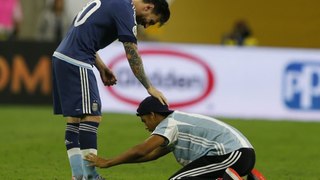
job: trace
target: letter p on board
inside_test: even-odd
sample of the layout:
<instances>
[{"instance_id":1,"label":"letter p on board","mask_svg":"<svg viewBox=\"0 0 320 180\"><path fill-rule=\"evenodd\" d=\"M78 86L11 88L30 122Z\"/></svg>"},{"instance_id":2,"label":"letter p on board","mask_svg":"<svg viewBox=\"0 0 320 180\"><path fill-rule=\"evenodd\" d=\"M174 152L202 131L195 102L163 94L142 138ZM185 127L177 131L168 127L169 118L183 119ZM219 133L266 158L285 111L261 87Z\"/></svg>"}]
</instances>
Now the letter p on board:
<instances>
[{"instance_id":1,"label":"letter p on board","mask_svg":"<svg viewBox=\"0 0 320 180\"><path fill-rule=\"evenodd\" d=\"M288 64L284 72L283 79L283 95L284 103L287 107L291 109L308 110L320 110L320 63L304 62L298 62L300 63L295 62L295 63Z\"/></svg>"}]
</instances>

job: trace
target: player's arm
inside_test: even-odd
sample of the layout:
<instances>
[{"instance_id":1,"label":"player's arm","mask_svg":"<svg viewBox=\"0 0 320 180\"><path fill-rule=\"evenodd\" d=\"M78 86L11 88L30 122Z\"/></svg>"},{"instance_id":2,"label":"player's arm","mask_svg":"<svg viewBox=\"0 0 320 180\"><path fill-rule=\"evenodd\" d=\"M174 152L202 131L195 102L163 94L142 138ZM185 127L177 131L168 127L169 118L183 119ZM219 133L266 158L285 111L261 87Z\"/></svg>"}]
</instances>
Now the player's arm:
<instances>
[{"instance_id":1,"label":"player's arm","mask_svg":"<svg viewBox=\"0 0 320 180\"><path fill-rule=\"evenodd\" d=\"M156 159L159 157L164 155L168 153L169 151L164 148L160 147L165 143L165 138L161 136L157 135L152 135L146 140L144 142L133 147L128 150L120 155L110 159L105 159L97 156L93 154L90 154L85 157L85 159L91 162L90 166L95 166L103 168L106 168L114 166L121 164L129 163L133 163L144 162Z\"/></svg>"},{"instance_id":2,"label":"player's arm","mask_svg":"<svg viewBox=\"0 0 320 180\"><path fill-rule=\"evenodd\" d=\"M99 53L96 53L96 57L95 64L96 68L99 70L100 76L104 84L104 85L108 86L112 86L112 85L116 84L117 80L115 76L111 70L111 69L106 66L103 61L98 54Z\"/></svg>"},{"instance_id":3,"label":"player's arm","mask_svg":"<svg viewBox=\"0 0 320 180\"><path fill-rule=\"evenodd\" d=\"M141 158L136 160L135 163L138 162L145 162L155 160L171 152L169 148L165 147L158 147L158 148L151 152L145 156L144 156Z\"/></svg>"},{"instance_id":4,"label":"player's arm","mask_svg":"<svg viewBox=\"0 0 320 180\"><path fill-rule=\"evenodd\" d=\"M125 49L126 55L132 71L135 76L147 90L149 94L157 98L163 104L168 104L166 99L163 94L159 91L153 86L148 78L145 73L143 65L142 60L138 52L137 46L136 43L130 42L124 42L123 44Z\"/></svg>"}]
</instances>

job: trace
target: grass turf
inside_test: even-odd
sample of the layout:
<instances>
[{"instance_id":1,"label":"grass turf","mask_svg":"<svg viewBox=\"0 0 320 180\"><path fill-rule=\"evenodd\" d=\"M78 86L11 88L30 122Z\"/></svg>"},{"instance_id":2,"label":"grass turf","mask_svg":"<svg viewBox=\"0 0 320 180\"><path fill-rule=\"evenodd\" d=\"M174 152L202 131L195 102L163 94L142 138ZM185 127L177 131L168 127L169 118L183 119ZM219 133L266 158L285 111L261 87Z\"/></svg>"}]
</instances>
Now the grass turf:
<instances>
[{"instance_id":1,"label":"grass turf","mask_svg":"<svg viewBox=\"0 0 320 180\"><path fill-rule=\"evenodd\" d=\"M0 106L0 140L1 144L0 153L0 179L43 180L60 180L70 179L71 175L64 144L64 138L65 120L60 116L56 116L52 115L51 107L25 107L11 106L8 107ZM319 150L320 143L319 138L320 123L279 121L247 120L223 120L234 126L245 134L255 147L257 156L256 167L265 175L267 179L288 180L298 180L302 179L315 180L320 180L319 169L320 165ZM137 117L133 115L117 114L104 114L102 123L99 128L98 141L99 151L99 155L106 157L114 156L120 153L148 137L149 133L144 130L144 126ZM99 169L100 174L111 180L165 180L181 167L175 160L172 154L154 161L146 163L136 164L129 164L113 167L109 169Z\"/></svg>"}]
</instances>

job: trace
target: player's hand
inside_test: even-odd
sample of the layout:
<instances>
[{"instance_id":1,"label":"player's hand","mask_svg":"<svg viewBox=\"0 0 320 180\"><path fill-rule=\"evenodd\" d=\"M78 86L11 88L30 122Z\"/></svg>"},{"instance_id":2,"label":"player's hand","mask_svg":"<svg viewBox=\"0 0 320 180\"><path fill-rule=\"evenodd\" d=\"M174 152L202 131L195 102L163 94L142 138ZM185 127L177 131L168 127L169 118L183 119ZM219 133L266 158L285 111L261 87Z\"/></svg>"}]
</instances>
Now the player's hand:
<instances>
[{"instance_id":1,"label":"player's hand","mask_svg":"<svg viewBox=\"0 0 320 180\"><path fill-rule=\"evenodd\" d=\"M114 74L109 68L106 67L104 68L100 70L99 69L101 79L105 86L111 86L116 84L117 82L117 80Z\"/></svg>"},{"instance_id":2,"label":"player's hand","mask_svg":"<svg viewBox=\"0 0 320 180\"><path fill-rule=\"evenodd\" d=\"M166 98L162 93L163 92L161 92L152 86L147 89L147 90L150 95L156 98L164 105L165 105L165 104L169 106L168 102Z\"/></svg>"},{"instance_id":3,"label":"player's hand","mask_svg":"<svg viewBox=\"0 0 320 180\"><path fill-rule=\"evenodd\" d=\"M105 159L101 158L98 156L92 153L88 153L90 154L86 155L84 159L90 162L91 163L87 166L94 166L102 168L104 168L108 167L107 164L108 161Z\"/></svg>"}]
</instances>

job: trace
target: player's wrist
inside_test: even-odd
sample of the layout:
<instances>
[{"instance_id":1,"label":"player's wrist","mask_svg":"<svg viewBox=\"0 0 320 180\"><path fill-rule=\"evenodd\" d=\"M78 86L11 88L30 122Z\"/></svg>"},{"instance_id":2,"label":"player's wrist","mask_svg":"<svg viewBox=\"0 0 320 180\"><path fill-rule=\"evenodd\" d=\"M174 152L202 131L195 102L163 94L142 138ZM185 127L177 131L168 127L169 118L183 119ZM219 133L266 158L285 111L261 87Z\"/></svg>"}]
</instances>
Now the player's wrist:
<instances>
[{"instance_id":1,"label":"player's wrist","mask_svg":"<svg viewBox=\"0 0 320 180\"><path fill-rule=\"evenodd\" d=\"M146 90L150 93L154 91L155 89L155 87L151 85L148 85L148 87L146 87Z\"/></svg>"}]
</instances>

